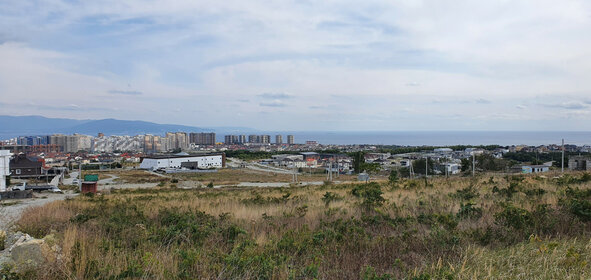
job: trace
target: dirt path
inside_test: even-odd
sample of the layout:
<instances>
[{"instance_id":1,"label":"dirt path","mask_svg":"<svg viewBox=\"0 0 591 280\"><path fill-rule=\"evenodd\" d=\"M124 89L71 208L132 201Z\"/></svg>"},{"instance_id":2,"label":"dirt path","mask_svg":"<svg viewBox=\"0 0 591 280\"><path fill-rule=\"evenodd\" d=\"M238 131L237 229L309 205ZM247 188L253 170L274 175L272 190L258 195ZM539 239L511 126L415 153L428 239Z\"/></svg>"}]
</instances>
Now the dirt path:
<instances>
[{"instance_id":1,"label":"dirt path","mask_svg":"<svg viewBox=\"0 0 591 280\"><path fill-rule=\"evenodd\" d=\"M33 193L34 198L26 199L4 200L0 202L0 230L8 230L11 228L15 221L19 219L22 214L24 210L30 207L35 207L44 205L50 202L59 200L63 200L69 197L73 197L78 194L67 194L45 193Z\"/></svg>"}]
</instances>

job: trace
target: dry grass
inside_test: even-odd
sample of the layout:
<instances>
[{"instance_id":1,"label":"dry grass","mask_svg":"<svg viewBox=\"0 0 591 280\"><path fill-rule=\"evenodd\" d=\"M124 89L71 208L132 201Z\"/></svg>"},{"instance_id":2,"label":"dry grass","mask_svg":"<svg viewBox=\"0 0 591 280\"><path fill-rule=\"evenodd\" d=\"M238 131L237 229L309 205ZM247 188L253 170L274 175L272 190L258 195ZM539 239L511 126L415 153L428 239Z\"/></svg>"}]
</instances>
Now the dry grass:
<instances>
[{"instance_id":1,"label":"dry grass","mask_svg":"<svg viewBox=\"0 0 591 280\"><path fill-rule=\"evenodd\" d=\"M20 229L38 236L54 231L58 235L64 254L61 262L51 264L52 269L38 271L39 278L61 279L122 278L181 279L203 278L208 279L278 279L299 278L344 279L381 277L406 278L431 276L435 278L482 279L514 278L529 279L588 278L591 271L588 264L590 242L581 240L591 229L591 224L572 215L562 204L566 186L557 184L555 180L533 176L525 177L518 184L518 190L508 195L504 194L512 179L501 176L420 180L406 180L393 187L381 182L383 205L375 204L365 207L364 200L353 195L355 189L365 184L344 184L287 188L251 188L176 190L172 189L120 191L109 194L52 203L42 207L29 209L18 223ZM174 177L189 180L213 181L217 184L238 181L250 181L252 174L241 170L224 170L213 174L185 174ZM468 218L458 215L468 202L481 211L481 215ZM591 189L591 181L570 185L581 190ZM323 198L329 191L337 199L327 204ZM539 212L540 205L545 205L549 212Z\"/></svg>"},{"instance_id":2,"label":"dry grass","mask_svg":"<svg viewBox=\"0 0 591 280\"><path fill-rule=\"evenodd\" d=\"M235 185L241 182L256 182L254 183L267 182L273 183L280 182L292 182L292 174L280 174L269 172L259 171L248 169L221 169L217 172L211 173L194 173L174 174L173 177L182 180L205 182L214 182L215 185ZM304 182L311 182L326 181L326 174L305 174L298 175L298 180ZM339 178L335 178L335 180L344 181L351 181L356 180L356 177L351 175L340 175Z\"/></svg>"}]
</instances>

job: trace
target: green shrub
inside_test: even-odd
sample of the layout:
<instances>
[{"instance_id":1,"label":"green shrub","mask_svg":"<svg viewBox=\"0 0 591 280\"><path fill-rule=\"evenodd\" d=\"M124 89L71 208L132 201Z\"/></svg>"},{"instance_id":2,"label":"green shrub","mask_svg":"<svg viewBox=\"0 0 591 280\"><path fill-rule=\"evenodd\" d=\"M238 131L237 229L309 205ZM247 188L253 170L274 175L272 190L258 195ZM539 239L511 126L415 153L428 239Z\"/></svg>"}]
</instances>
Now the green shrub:
<instances>
[{"instance_id":1,"label":"green shrub","mask_svg":"<svg viewBox=\"0 0 591 280\"><path fill-rule=\"evenodd\" d=\"M330 192L326 192L323 196L322 200L325 204L326 207L329 207L329 204L334 201L337 201L342 199L342 197L334 193Z\"/></svg>"},{"instance_id":2,"label":"green shrub","mask_svg":"<svg viewBox=\"0 0 591 280\"><path fill-rule=\"evenodd\" d=\"M512 198L512 197L515 193L519 192L519 183L515 181L511 181L513 182L510 182L508 187L506 188L499 188L496 186L494 186L492 191L493 193L497 193L501 195L506 197L508 199Z\"/></svg>"},{"instance_id":3,"label":"green shrub","mask_svg":"<svg viewBox=\"0 0 591 280\"><path fill-rule=\"evenodd\" d=\"M495 215L495 222L500 225L518 230L522 230L531 227L533 224L533 219L532 214L528 211L524 209L515 206L509 203L501 203L502 211L496 214Z\"/></svg>"},{"instance_id":4,"label":"green shrub","mask_svg":"<svg viewBox=\"0 0 591 280\"><path fill-rule=\"evenodd\" d=\"M285 194L281 197L264 197L257 193L254 197L250 198L243 199L240 201L244 204L249 205L253 204L254 205L263 205L276 204L285 203L289 201L290 199L291 193L287 193Z\"/></svg>"},{"instance_id":5,"label":"green shrub","mask_svg":"<svg viewBox=\"0 0 591 280\"><path fill-rule=\"evenodd\" d=\"M365 184L361 184L354 187L351 192L352 195L363 199L361 204L367 211L375 207L383 205L385 200L382 196L383 192L381 190L381 186L375 182Z\"/></svg>"},{"instance_id":6,"label":"green shrub","mask_svg":"<svg viewBox=\"0 0 591 280\"><path fill-rule=\"evenodd\" d=\"M563 206L568 212L574 215L583 221L587 222L591 221L591 201L588 200L591 198L591 189L581 190L568 187L564 192L564 197L560 199L559 204Z\"/></svg>"},{"instance_id":7,"label":"green shrub","mask_svg":"<svg viewBox=\"0 0 591 280\"><path fill-rule=\"evenodd\" d=\"M366 266L362 271L360 277L361 275L360 279L367 280L393 280L397 278L393 276L395 275L387 274L381 274L377 273L375 269L371 266Z\"/></svg>"},{"instance_id":8,"label":"green shrub","mask_svg":"<svg viewBox=\"0 0 591 280\"><path fill-rule=\"evenodd\" d=\"M563 203L567 206L567 207L570 213L571 213L579 218L584 221L587 222L591 221L591 202L587 200L581 199L572 198Z\"/></svg>"},{"instance_id":9,"label":"green shrub","mask_svg":"<svg viewBox=\"0 0 591 280\"><path fill-rule=\"evenodd\" d=\"M545 194L546 192L547 191L541 188L538 188L534 189L527 189L522 192L528 196L540 196Z\"/></svg>"},{"instance_id":10,"label":"green shrub","mask_svg":"<svg viewBox=\"0 0 591 280\"><path fill-rule=\"evenodd\" d=\"M452 194L453 197L456 197L463 200L469 200L480 197L479 196L479 194L474 185L470 184L469 186L459 190L457 190L455 194Z\"/></svg>"},{"instance_id":11,"label":"green shrub","mask_svg":"<svg viewBox=\"0 0 591 280\"><path fill-rule=\"evenodd\" d=\"M398 171L394 169L395 170L391 170L388 178L388 182L392 185L394 185L398 183L399 177Z\"/></svg>"},{"instance_id":12,"label":"green shrub","mask_svg":"<svg viewBox=\"0 0 591 280\"><path fill-rule=\"evenodd\" d=\"M460 205L460 209L456 215L458 218L463 219L468 218L477 219L481 217L483 212L482 208L478 207L474 207L475 204L469 202L465 204L461 203Z\"/></svg>"},{"instance_id":13,"label":"green shrub","mask_svg":"<svg viewBox=\"0 0 591 280\"><path fill-rule=\"evenodd\" d=\"M585 183L591 181L591 174L587 173L583 173L580 177L577 177L566 174L560 177L555 179L555 183L560 186L566 186L572 184L580 184Z\"/></svg>"}]
</instances>

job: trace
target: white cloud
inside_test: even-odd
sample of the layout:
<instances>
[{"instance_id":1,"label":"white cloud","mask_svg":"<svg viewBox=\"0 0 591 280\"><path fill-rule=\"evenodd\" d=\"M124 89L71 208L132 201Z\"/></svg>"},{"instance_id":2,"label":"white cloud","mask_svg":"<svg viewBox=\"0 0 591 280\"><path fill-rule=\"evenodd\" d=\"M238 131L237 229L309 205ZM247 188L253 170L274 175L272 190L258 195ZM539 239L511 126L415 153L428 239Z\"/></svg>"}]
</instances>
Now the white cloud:
<instances>
[{"instance_id":1,"label":"white cloud","mask_svg":"<svg viewBox=\"0 0 591 280\"><path fill-rule=\"evenodd\" d=\"M505 127L503 120L521 121L542 118L566 118L563 111L577 111L580 118L588 120L588 93L591 88L587 75L591 70L590 4L585 1L567 1L558 5L553 1L424 1L402 2L383 1L317 2L220 1L214 2L175 0L170 2L140 1L24 1L9 0L0 3L0 78L0 89L4 100L45 103L46 109L39 107L41 114L65 117L112 117L113 112L96 110L68 110L64 104L77 104L82 108L124 108L117 117L200 125L250 125L261 122L261 129L316 129L307 120L330 120L330 126L351 129L399 129L396 118L409 118L408 127L441 128L440 116L480 116L477 121L442 124L449 129L480 127L478 121L486 121L489 127ZM199 120L213 123L186 123L195 120L190 112L198 111L202 115L215 114L230 103L234 105L232 111L243 116L237 119L227 115ZM533 118L518 115L537 107L544 107ZM372 124L376 116L390 116L391 122ZM20 109L5 105L6 114L20 114ZM180 108L176 114L165 114L161 108ZM263 119L259 113L262 106L269 110ZM569 129L560 126L549 129Z\"/></svg>"}]
</instances>

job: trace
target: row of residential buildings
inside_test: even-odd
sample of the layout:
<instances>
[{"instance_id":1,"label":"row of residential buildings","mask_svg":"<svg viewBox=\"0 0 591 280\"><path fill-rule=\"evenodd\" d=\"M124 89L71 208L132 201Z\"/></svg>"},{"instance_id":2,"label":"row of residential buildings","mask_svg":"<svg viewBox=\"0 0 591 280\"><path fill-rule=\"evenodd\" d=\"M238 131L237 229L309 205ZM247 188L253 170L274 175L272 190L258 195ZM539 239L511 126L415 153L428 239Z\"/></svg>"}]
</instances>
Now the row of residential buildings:
<instances>
[{"instance_id":1,"label":"row of residential buildings","mask_svg":"<svg viewBox=\"0 0 591 280\"><path fill-rule=\"evenodd\" d=\"M170 132L164 136L150 135L124 136L105 136L100 132L97 137L79 134L68 135L58 134L42 136L23 136L19 137L11 144L5 144L4 147L10 147L12 151L30 153L72 153L80 151L99 152L129 151L149 153L155 153L178 149L182 150L186 150L196 146L212 146L216 144L215 140L216 136L215 133L202 133Z\"/></svg>"},{"instance_id":2,"label":"row of residential buildings","mask_svg":"<svg viewBox=\"0 0 591 280\"><path fill-rule=\"evenodd\" d=\"M231 135L225 135L224 140L224 144L228 145L245 144L271 144L271 135L247 135ZM274 144L284 144L282 135L275 135L275 140ZM287 140L286 144L292 145L295 144L293 135L287 135Z\"/></svg>"},{"instance_id":3,"label":"row of residential buildings","mask_svg":"<svg viewBox=\"0 0 591 280\"><path fill-rule=\"evenodd\" d=\"M57 152L72 153L80 151L95 152L103 152L126 151L141 152L149 154L178 150L197 150L199 147L216 146L216 133L202 133L168 132L164 136L151 134L131 136L106 136L100 132L97 137L79 134L67 135L59 134L40 136L22 136L13 141L11 150L18 152L36 152L53 153ZM256 135L225 135L224 140L224 145L264 145L275 144L280 145L284 144L283 135L275 135L273 143L270 135ZM295 144L294 135L287 135L286 144L291 145Z\"/></svg>"}]
</instances>

